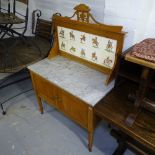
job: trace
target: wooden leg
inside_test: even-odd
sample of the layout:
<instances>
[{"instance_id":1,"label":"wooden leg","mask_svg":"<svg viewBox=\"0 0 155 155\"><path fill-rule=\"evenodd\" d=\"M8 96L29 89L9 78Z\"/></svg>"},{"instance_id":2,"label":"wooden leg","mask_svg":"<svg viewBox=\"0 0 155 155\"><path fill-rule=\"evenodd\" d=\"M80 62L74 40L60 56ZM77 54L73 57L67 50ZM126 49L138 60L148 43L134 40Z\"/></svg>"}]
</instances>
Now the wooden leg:
<instances>
[{"instance_id":1,"label":"wooden leg","mask_svg":"<svg viewBox=\"0 0 155 155\"><path fill-rule=\"evenodd\" d=\"M93 142L94 128L94 119L93 115L94 115L93 111L93 107L90 106L88 110L88 148L91 153L92 151Z\"/></svg>"},{"instance_id":2,"label":"wooden leg","mask_svg":"<svg viewBox=\"0 0 155 155\"><path fill-rule=\"evenodd\" d=\"M142 102L146 95L148 89L149 77L150 76L149 72L149 68L145 67L144 67L142 72L141 77L139 89L137 93L136 99L134 104L134 108L132 112L128 115L126 120L125 121L126 125L130 126L131 127L135 121L137 117L141 110L142 104Z\"/></svg>"},{"instance_id":3,"label":"wooden leg","mask_svg":"<svg viewBox=\"0 0 155 155\"><path fill-rule=\"evenodd\" d=\"M38 95L37 91L35 90L37 90L35 86L35 82L34 77L32 72L30 70L30 73L31 77L34 90L35 91L38 103L39 109L42 115L43 113L43 107L41 99Z\"/></svg>"},{"instance_id":4,"label":"wooden leg","mask_svg":"<svg viewBox=\"0 0 155 155\"><path fill-rule=\"evenodd\" d=\"M38 105L39 105L39 109L41 113L42 115L43 113L43 107L41 99L38 95L37 97Z\"/></svg>"},{"instance_id":5,"label":"wooden leg","mask_svg":"<svg viewBox=\"0 0 155 155\"><path fill-rule=\"evenodd\" d=\"M112 155L123 155L127 148L125 143L119 143L118 147L116 149Z\"/></svg>"},{"instance_id":6,"label":"wooden leg","mask_svg":"<svg viewBox=\"0 0 155 155\"><path fill-rule=\"evenodd\" d=\"M127 143L126 145L127 137L127 136L120 131L118 131L114 129L112 129L110 133L115 139L116 137L117 143L118 141L118 146L112 155L123 155L127 148Z\"/></svg>"},{"instance_id":7,"label":"wooden leg","mask_svg":"<svg viewBox=\"0 0 155 155\"><path fill-rule=\"evenodd\" d=\"M94 133L93 132L89 132L88 135L88 146L89 152L92 152L93 141L93 137Z\"/></svg>"}]
</instances>

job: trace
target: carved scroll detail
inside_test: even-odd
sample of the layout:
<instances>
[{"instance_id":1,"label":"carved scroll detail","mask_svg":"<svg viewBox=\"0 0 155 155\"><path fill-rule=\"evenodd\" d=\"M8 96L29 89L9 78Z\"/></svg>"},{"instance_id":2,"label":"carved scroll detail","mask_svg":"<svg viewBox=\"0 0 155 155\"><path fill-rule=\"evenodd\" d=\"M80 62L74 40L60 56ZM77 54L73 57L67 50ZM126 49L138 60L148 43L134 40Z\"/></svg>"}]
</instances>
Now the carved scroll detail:
<instances>
[{"instance_id":1,"label":"carved scroll detail","mask_svg":"<svg viewBox=\"0 0 155 155\"><path fill-rule=\"evenodd\" d=\"M86 5L84 4L80 4L74 7L75 12L72 17L69 17L72 18L75 16L77 16L77 20L79 21L88 23L93 22L98 24L102 24L95 20L95 19L91 13L90 14L91 9Z\"/></svg>"}]
</instances>

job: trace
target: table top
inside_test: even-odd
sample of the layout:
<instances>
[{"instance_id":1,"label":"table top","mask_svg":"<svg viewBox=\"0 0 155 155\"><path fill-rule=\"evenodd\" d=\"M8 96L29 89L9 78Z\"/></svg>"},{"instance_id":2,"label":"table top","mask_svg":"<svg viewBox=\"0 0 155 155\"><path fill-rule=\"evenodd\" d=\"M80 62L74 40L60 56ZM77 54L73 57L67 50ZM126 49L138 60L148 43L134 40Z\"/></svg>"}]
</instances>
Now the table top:
<instances>
[{"instance_id":1,"label":"table top","mask_svg":"<svg viewBox=\"0 0 155 155\"><path fill-rule=\"evenodd\" d=\"M28 67L30 70L36 73L44 78L50 82L54 83L54 84L82 100L86 103L92 106L93 106L97 103L112 89L114 85L114 81L112 81L109 85L105 85L104 82L106 78L107 75L104 74L79 63L70 60L61 56L56 56L55 58L49 59L47 58L35 64Z\"/></svg>"},{"instance_id":2,"label":"table top","mask_svg":"<svg viewBox=\"0 0 155 155\"><path fill-rule=\"evenodd\" d=\"M155 69L155 63L149 61L139 58L132 56L131 53L133 51L130 51L126 53L125 56L125 60L138 64L149 68Z\"/></svg>"},{"instance_id":3,"label":"table top","mask_svg":"<svg viewBox=\"0 0 155 155\"><path fill-rule=\"evenodd\" d=\"M4 13L0 12L0 24L20 24L24 22L25 20L20 18L16 16L12 13L8 14L9 13Z\"/></svg>"},{"instance_id":4,"label":"table top","mask_svg":"<svg viewBox=\"0 0 155 155\"><path fill-rule=\"evenodd\" d=\"M129 93L129 88L133 87L132 83L130 83L128 82L119 87L114 90L113 90L99 103L95 106L94 110L95 114L101 118L114 126L118 128L125 133L130 136L137 141L144 145L148 148L154 151L155 149L155 114L152 113L145 110L143 110L141 111L132 127L125 125L125 120L128 115L132 110L133 106L132 102L130 102L127 98L127 97ZM131 89L135 89L134 87Z\"/></svg>"}]
</instances>

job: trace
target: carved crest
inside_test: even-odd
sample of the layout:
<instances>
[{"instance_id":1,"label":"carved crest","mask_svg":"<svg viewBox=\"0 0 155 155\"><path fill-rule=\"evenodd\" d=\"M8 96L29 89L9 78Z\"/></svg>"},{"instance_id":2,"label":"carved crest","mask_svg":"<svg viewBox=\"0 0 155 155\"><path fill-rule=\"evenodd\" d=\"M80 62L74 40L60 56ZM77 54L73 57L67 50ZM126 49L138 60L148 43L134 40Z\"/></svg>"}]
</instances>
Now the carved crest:
<instances>
[{"instance_id":1,"label":"carved crest","mask_svg":"<svg viewBox=\"0 0 155 155\"><path fill-rule=\"evenodd\" d=\"M98 22L97 22L90 12L91 10L87 5L83 4L80 4L75 7L74 8L75 12L72 17L69 18L73 18L76 14L77 18L77 20L83 22L90 23L91 22L99 24L102 24Z\"/></svg>"}]
</instances>

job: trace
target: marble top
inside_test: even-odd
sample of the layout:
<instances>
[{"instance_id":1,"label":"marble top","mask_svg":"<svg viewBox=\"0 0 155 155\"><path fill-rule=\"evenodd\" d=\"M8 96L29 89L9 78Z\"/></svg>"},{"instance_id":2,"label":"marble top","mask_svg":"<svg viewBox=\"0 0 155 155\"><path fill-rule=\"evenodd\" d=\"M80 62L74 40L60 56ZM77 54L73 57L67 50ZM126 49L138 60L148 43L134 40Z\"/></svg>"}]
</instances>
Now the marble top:
<instances>
[{"instance_id":1,"label":"marble top","mask_svg":"<svg viewBox=\"0 0 155 155\"><path fill-rule=\"evenodd\" d=\"M29 66L28 69L38 74L47 80L53 83L66 91L79 98L88 104L92 106L93 106L99 102L114 86L114 81L112 81L109 85L105 86L104 82L106 79L107 75L76 62L60 56L57 56L57 57L50 59L47 58L40 61L34 64Z\"/></svg>"}]
</instances>

